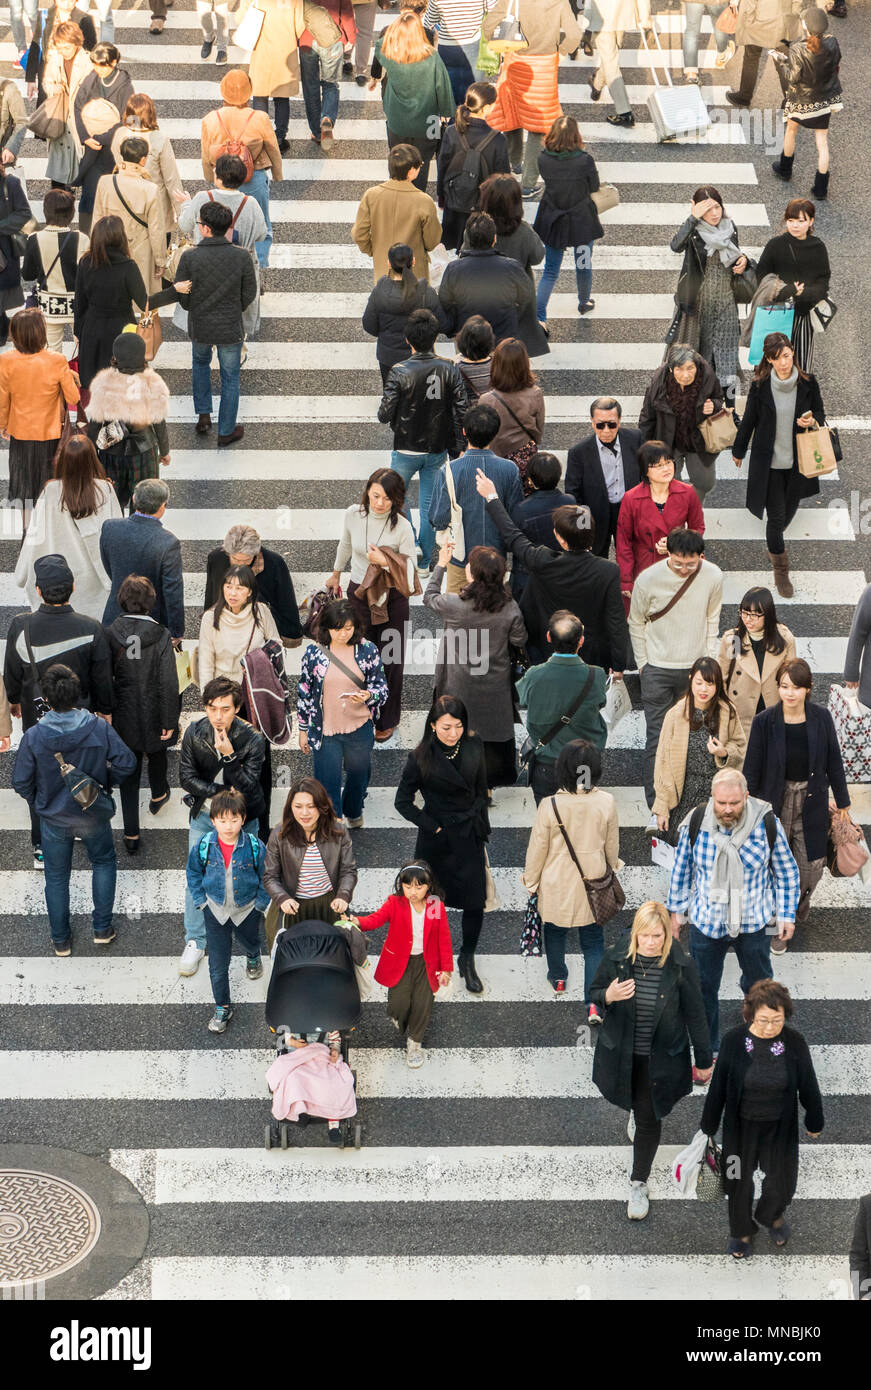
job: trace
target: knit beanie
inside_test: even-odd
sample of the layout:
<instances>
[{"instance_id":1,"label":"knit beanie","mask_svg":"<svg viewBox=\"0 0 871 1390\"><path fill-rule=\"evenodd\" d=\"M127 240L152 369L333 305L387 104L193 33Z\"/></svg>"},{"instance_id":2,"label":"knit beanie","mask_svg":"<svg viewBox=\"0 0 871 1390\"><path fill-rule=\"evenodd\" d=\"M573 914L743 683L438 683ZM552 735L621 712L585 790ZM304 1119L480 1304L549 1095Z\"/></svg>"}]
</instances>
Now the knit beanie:
<instances>
[{"instance_id":1,"label":"knit beanie","mask_svg":"<svg viewBox=\"0 0 871 1390\"><path fill-rule=\"evenodd\" d=\"M133 374L143 371L146 365L145 348L144 339L135 332L125 332L117 336L113 343L112 353L117 369L125 374Z\"/></svg>"}]
</instances>

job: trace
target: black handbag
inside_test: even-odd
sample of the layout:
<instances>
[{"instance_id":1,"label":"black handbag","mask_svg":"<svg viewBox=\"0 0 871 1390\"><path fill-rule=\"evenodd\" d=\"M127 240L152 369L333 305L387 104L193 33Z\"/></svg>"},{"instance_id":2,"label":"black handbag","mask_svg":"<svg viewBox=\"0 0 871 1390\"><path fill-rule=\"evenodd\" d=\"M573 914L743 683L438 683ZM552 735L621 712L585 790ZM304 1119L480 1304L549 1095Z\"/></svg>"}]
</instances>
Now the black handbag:
<instances>
[{"instance_id":1,"label":"black handbag","mask_svg":"<svg viewBox=\"0 0 871 1390\"><path fill-rule=\"evenodd\" d=\"M510 642L508 647L511 681L516 684L530 668L531 662L526 648Z\"/></svg>"}]
</instances>

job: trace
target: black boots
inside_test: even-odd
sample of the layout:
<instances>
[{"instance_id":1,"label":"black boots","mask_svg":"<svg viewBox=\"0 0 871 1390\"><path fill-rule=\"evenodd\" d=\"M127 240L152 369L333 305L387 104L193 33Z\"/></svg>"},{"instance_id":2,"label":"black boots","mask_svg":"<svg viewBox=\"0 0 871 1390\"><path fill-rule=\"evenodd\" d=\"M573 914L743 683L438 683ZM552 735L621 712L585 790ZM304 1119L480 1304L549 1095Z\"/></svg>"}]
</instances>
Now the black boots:
<instances>
[{"instance_id":1,"label":"black boots","mask_svg":"<svg viewBox=\"0 0 871 1390\"><path fill-rule=\"evenodd\" d=\"M828 172L822 173L817 170L811 192L811 196L823 200L827 198L830 173Z\"/></svg>"},{"instance_id":2,"label":"black boots","mask_svg":"<svg viewBox=\"0 0 871 1390\"><path fill-rule=\"evenodd\" d=\"M772 170L775 175L785 181L791 180L793 171L794 155L787 156L781 152L780 158L771 165Z\"/></svg>"},{"instance_id":3,"label":"black boots","mask_svg":"<svg viewBox=\"0 0 871 1390\"><path fill-rule=\"evenodd\" d=\"M483 994L483 985L476 972L473 953L466 953L461 950L457 958L457 970L464 980L468 991L474 994Z\"/></svg>"}]
</instances>

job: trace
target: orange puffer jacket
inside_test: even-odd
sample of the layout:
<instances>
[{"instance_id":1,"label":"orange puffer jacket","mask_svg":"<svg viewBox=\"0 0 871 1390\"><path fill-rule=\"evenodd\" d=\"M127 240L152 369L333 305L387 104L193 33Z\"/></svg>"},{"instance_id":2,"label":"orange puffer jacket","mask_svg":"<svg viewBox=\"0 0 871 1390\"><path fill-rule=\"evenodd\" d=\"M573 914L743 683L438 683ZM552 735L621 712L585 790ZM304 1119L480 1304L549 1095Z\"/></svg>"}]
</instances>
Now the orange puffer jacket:
<instances>
[{"instance_id":1,"label":"orange puffer jacket","mask_svg":"<svg viewBox=\"0 0 871 1390\"><path fill-rule=\"evenodd\" d=\"M528 54L522 51L505 54L497 84L497 100L487 119L488 125L503 132L520 129L547 135L553 123L563 113L558 98L558 53L547 55Z\"/></svg>"}]
</instances>

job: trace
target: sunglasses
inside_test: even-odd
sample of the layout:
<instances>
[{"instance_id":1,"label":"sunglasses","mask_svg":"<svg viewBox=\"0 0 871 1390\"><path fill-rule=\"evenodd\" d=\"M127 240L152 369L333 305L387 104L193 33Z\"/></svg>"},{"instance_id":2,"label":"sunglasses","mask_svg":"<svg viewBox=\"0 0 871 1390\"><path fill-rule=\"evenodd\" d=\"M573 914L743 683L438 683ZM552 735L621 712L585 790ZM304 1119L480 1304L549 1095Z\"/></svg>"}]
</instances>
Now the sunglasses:
<instances>
[{"instance_id":1,"label":"sunglasses","mask_svg":"<svg viewBox=\"0 0 871 1390\"><path fill-rule=\"evenodd\" d=\"M594 429L600 431L620 428L619 427L619 421L599 421L594 423Z\"/></svg>"}]
</instances>

